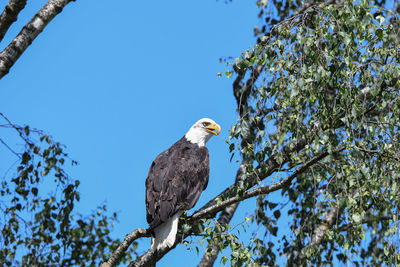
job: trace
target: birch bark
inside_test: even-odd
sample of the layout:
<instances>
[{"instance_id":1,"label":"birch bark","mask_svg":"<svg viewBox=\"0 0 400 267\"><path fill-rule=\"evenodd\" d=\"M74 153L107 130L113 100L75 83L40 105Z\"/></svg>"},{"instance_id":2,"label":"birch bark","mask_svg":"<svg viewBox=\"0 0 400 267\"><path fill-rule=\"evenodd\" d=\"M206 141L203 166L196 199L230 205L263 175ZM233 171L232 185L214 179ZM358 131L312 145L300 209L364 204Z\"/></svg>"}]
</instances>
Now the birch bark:
<instances>
[{"instance_id":1,"label":"birch bark","mask_svg":"<svg viewBox=\"0 0 400 267\"><path fill-rule=\"evenodd\" d=\"M23 28L20 32L14 39L0 54L0 79L4 77L8 73L10 69L29 46L43 30L53 18L61 12L65 6L75 0L49 0L34 16Z\"/></svg>"},{"instance_id":2,"label":"birch bark","mask_svg":"<svg viewBox=\"0 0 400 267\"><path fill-rule=\"evenodd\" d=\"M9 2L4 9L4 10L0 16L0 42L4 37L4 36L12 24L13 23L17 20L18 15L23 8L24 8L26 4L26 0L10 0Z\"/></svg>"}]
</instances>

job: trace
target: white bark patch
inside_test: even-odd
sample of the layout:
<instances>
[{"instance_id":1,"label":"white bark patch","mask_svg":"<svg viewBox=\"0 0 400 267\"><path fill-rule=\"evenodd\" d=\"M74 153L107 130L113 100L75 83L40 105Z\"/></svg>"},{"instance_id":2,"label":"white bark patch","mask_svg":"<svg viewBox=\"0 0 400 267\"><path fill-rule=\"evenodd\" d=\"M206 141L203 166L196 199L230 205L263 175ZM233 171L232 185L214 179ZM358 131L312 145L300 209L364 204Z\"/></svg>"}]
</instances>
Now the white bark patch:
<instances>
[{"instance_id":1,"label":"white bark patch","mask_svg":"<svg viewBox=\"0 0 400 267\"><path fill-rule=\"evenodd\" d=\"M23 35L19 35L14 39L15 41L15 45L16 47L21 48L25 43L25 39Z\"/></svg>"},{"instance_id":2,"label":"white bark patch","mask_svg":"<svg viewBox=\"0 0 400 267\"><path fill-rule=\"evenodd\" d=\"M361 94L364 95L368 94L371 90L372 89L368 86L366 87L361 90Z\"/></svg>"},{"instance_id":3,"label":"white bark patch","mask_svg":"<svg viewBox=\"0 0 400 267\"><path fill-rule=\"evenodd\" d=\"M34 21L32 23L33 27L37 29L42 28L44 24L43 20L39 17L36 17Z\"/></svg>"}]
</instances>

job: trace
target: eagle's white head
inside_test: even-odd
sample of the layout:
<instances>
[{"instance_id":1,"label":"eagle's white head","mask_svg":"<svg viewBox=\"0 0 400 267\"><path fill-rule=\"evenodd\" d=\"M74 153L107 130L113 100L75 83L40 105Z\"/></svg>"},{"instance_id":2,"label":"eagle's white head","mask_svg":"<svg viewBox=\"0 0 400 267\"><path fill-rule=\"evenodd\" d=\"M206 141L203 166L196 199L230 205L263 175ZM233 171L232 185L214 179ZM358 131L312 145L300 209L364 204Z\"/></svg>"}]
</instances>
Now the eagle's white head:
<instances>
[{"instance_id":1,"label":"eagle's white head","mask_svg":"<svg viewBox=\"0 0 400 267\"><path fill-rule=\"evenodd\" d=\"M202 118L194 124L186 134L185 136L187 140L200 146L205 146L206 142L214 135L218 136L221 130L220 126L214 121L212 119L206 118Z\"/></svg>"}]
</instances>

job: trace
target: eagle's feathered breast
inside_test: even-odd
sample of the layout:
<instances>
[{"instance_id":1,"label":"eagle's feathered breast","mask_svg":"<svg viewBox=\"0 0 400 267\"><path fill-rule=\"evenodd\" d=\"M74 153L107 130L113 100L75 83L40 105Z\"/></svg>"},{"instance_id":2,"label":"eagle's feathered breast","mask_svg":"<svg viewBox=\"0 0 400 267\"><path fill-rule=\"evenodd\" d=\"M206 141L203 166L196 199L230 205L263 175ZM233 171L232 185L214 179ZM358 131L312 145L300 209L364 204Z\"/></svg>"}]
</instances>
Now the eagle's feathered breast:
<instances>
[{"instance_id":1,"label":"eagle's feathered breast","mask_svg":"<svg viewBox=\"0 0 400 267\"><path fill-rule=\"evenodd\" d=\"M179 211L191 209L197 202L203 190L207 187L209 176L209 156L208 149L204 146L200 147L196 144L191 143L184 136L167 150L158 155L151 165L146 181L146 201L147 219L151 230L166 221Z\"/></svg>"}]
</instances>

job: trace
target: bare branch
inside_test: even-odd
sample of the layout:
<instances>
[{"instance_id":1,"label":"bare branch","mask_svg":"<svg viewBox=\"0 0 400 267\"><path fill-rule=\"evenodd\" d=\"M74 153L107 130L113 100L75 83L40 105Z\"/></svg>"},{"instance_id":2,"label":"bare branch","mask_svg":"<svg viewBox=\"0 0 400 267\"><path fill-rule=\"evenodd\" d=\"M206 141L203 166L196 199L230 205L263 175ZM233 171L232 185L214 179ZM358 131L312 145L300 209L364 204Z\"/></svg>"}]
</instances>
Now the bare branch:
<instances>
[{"instance_id":1,"label":"bare branch","mask_svg":"<svg viewBox=\"0 0 400 267\"><path fill-rule=\"evenodd\" d=\"M144 229L138 228L126 236L124 240L120 245L113 253L111 257L110 257L108 261L101 264L100 267L110 267L114 266L132 243L137 239L143 237L150 237L151 235L149 230L148 229Z\"/></svg>"},{"instance_id":2,"label":"bare branch","mask_svg":"<svg viewBox=\"0 0 400 267\"><path fill-rule=\"evenodd\" d=\"M25 6L27 1L25 0L10 0L9 2L0 16L0 42L4 37L6 33L12 24L13 23L17 20L18 15L20 12Z\"/></svg>"},{"instance_id":3,"label":"bare branch","mask_svg":"<svg viewBox=\"0 0 400 267\"><path fill-rule=\"evenodd\" d=\"M6 75L14 64L22 54L33 41L43 30L52 19L62 11L65 6L69 3L75 0L49 0L35 16L25 25L21 31L7 47L1 52L0 57L0 79Z\"/></svg>"}]
</instances>

